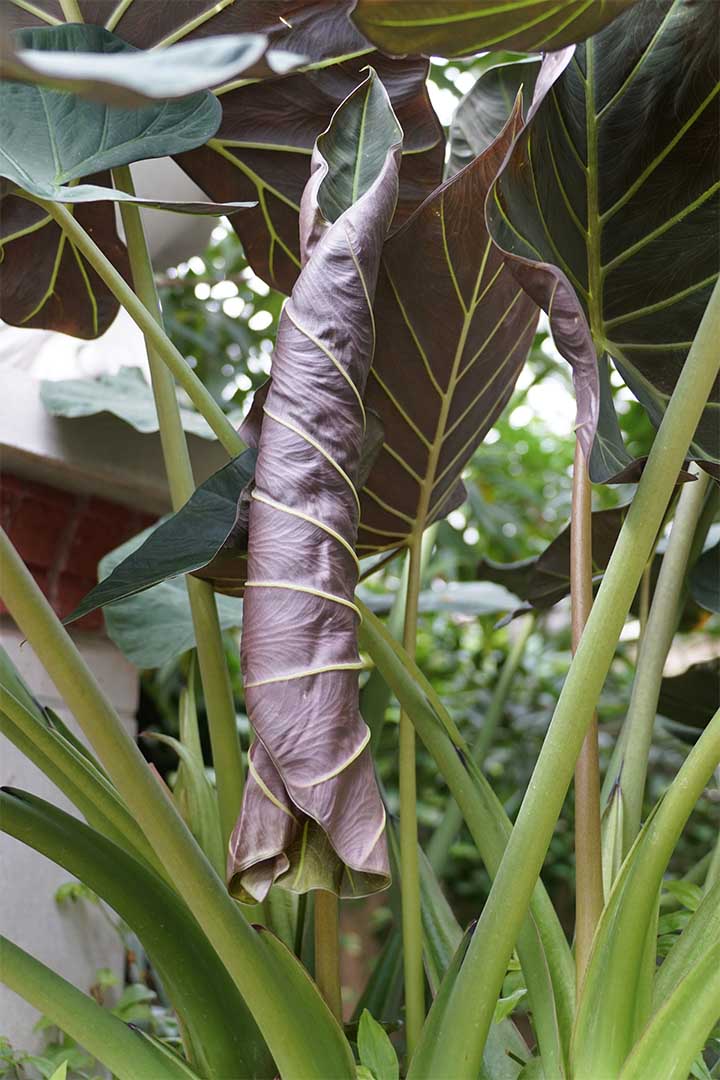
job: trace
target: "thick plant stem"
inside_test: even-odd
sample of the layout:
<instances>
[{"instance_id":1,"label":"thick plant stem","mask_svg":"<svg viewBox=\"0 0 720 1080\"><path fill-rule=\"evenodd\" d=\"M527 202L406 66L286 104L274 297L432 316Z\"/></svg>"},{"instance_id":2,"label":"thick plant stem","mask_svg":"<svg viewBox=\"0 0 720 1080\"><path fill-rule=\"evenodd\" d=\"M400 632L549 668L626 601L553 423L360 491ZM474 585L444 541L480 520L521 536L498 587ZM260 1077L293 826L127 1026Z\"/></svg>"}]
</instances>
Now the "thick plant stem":
<instances>
[{"instance_id":1,"label":"thick plant stem","mask_svg":"<svg viewBox=\"0 0 720 1080\"><path fill-rule=\"evenodd\" d=\"M71 23L82 23L84 20L78 4L78 0L60 0L60 5L66 22Z\"/></svg>"},{"instance_id":2,"label":"thick plant stem","mask_svg":"<svg viewBox=\"0 0 720 1080\"><path fill-rule=\"evenodd\" d=\"M317 890L315 894L314 913L315 965L315 980L322 995L333 1014L342 1024L342 1007L339 948L339 900L335 894L325 890Z\"/></svg>"},{"instance_id":3,"label":"thick plant stem","mask_svg":"<svg viewBox=\"0 0 720 1080\"><path fill-rule=\"evenodd\" d=\"M715 286L659 429L635 497L628 512L570 669L507 847L461 969L445 1005L454 1016L451 1037L436 1040L428 1067L410 1076L448 1075L457 1080L474 1080L481 1068L483 1050L505 973L573 773L575 763L609 669L623 625L644 570L678 474L720 368L720 280Z\"/></svg>"},{"instance_id":4,"label":"thick plant stem","mask_svg":"<svg viewBox=\"0 0 720 1080\"><path fill-rule=\"evenodd\" d=\"M580 994L596 927L602 913L604 901L603 893L599 758L597 718L594 714L584 739L575 768L575 852L576 886L575 937L576 993ZM591 488L587 467L580 443L576 441L573 478L570 563L571 593L572 652L576 653L592 606L592 543Z\"/></svg>"},{"instance_id":5,"label":"thick plant stem","mask_svg":"<svg viewBox=\"0 0 720 1080\"><path fill-rule=\"evenodd\" d=\"M531 614L524 617L521 628L503 666L477 739L470 747L472 760L480 767L491 745L496 730L501 720L514 678L522 660L527 643L535 625L535 615ZM448 802L443 816L428 845L427 856L436 874L441 875L449 857L451 846L461 828L463 820L462 812L456 801L451 798Z\"/></svg>"},{"instance_id":6,"label":"thick plant stem","mask_svg":"<svg viewBox=\"0 0 720 1080\"><path fill-rule=\"evenodd\" d=\"M158 356L169 369L203 416L231 458L245 450L245 444L213 397L192 370L151 313L69 210L64 205L32 197L31 201L43 207L65 232L75 248L80 251L141 330L156 351Z\"/></svg>"},{"instance_id":7,"label":"thick plant stem","mask_svg":"<svg viewBox=\"0 0 720 1080\"><path fill-rule=\"evenodd\" d=\"M295 1003L287 1000L287 984L282 972L267 963L266 950L227 891L144 760L136 744L126 730L74 644L20 558L4 531L0 529L0 550L2 598L15 622L28 640L76 719L128 808L167 870L168 874L223 962L259 1025L282 1075L316 1077L327 1075L325 1050L331 1046L339 1076L352 1076L351 1062L329 1013L322 1032L311 1041Z\"/></svg>"},{"instance_id":8,"label":"thick plant stem","mask_svg":"<svg viewBox=\"0 0 720 1080\"><path fill-rule=\"evenodd\" d=\"M407 713L402 709L400 716L399 743L400 847L401 896L407 1056L409 1062L420 1038L425 1016L425 994L418 847L415 728ZM403 641L404 649L414 658L416 649L418 607L421 575L421 538L416 538L410 547Z\"/></svg>"},{"instance_id":9,"label":"thick plant stem","mask_svg":"<svg viewBox=\"0 0 720 1080\"><path fill-rule=\"evenodd\" d=\"M704 883L704 889L707 893L720 879L720 833L719 833L713 850L710 854L709 862Z\"/></svg>"},{"instance_id":10,"label":"thick plant stem","mask_svg":"<svg viewBox=\"0 0 720 1080\"><path fill-rule=\"evenodd\" d=\"M621 778L624 808L623 834L624 852L628 851L640 828L649 754L664 666L676 628L683 592L684 579L695 534L705 503L710 477L703 472L695 482L684 484L679 498L668 544L662 563L643 635L629 707L625 722L624 749Z\"/></svg>"},{"instance_id":11,"label":"thick plant stem","mask_svg":"<svg viewBox=\"0 0 720 1080\"><path fill-rule=\"evenodd\" d=\"M210 583L187 576L186 580L197 646L198 658L206 707L217 788L223 847L227 846L239 813L244 780L242 756L237 730L235 708L214 594ZM195 487L185 433L182 425L173 376L160 357L153 342L145 336L166 472L174 510L178 510L191 496ZM138 297L161 327L162 315L139 208L133 203L120 203L120 209L125 232L134 286ZM135 195L129 166L112 170L116 186L130 195Z\"/></svg>"}]
</instances>

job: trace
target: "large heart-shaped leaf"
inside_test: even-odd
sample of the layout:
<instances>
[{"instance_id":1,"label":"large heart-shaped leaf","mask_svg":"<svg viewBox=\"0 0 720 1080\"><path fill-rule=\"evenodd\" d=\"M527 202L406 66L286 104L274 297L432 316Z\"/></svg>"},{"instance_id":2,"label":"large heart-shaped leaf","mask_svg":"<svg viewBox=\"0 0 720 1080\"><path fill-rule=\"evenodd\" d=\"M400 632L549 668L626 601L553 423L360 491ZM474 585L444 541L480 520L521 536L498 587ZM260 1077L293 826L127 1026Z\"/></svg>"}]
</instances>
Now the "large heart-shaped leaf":
<instances>
[{"instance_id":1,"label":"large heart-shaped leaf","mask_svg":"<svg viewBox=\"0 0 720 1080\"><path fill-rule=\"evenodd\" d=\"M440 182L443 164L444 142L440 126L430 104L426 88L427 62L418 58L394 62L377 54L350 59L279 80L267 81L222 93L223 119L217 135L205 148L179 156L179 163L209 196L220 201L257 199L258 208L232 221L255 272L281 291L290 292L300 267L298 212L301 196L309 175L310 160L315 139L327 126L334 111L363 78L362 69L370 62L385 86L405 135L396 222L401 222ZM316 30L321 42L324 24L319 21Z\"/></svg>"},{"instance_id":2,"label":"large heart-shaped leaf","mask_svg":"<svg viewBox=\"0 0 720 1080\"><path fill-rule=\"evenodd\" d=\"M353 600L359 567L354 548L359 512L357 481L365 423L363 393L375 346L372 302L384 240L395 210L402 134L383 85L373 70L334 114L329 130L318 141L300 215L303 270L282 313L263 413L249 519L249 545L242 648L246 703L256 735L240 819L230 842L229 874L235 895L262 899L275 881L296 892L319 886L353 896L386 886L389 873L384 832L385 814L373 774L368 731L358 709L357 608Z\"/></svg>"},{"instance_id":3,"label":"large heart-shaped leaf","mask_svg":"<svg viewBox=\"0 0 720 1080\"><path fill-rule=\"evenodd\" d=\"M527 52L556 50L594 34L637 0L472 0L358 0L353 19L364 35L379 48L391 54L420 53L445 56L465 56L485 50L514 50Z\"/></svg>"},{"instance_id":4,"label":"large heart-shaped leaf","mask_svg":"<svg viewBox=\"0 0 720 1080\"><path fill-rule=\"evenodd\" d=\"M385 434L382 448L363 491L359 553L404 545L435 519L448 513L465 494L460 478L462 470L508 400L532 342L538 316L537 308L516 282L490 240L484 221L484 200L521 118L517 108L500 137L479 157L437 191L386 244L375 306L378 341L365 401L380 417Z\"/></svg>"},{"instance_id":5,"label":"large heart-shaped leaf","mask_svg":"<svg viewBox=\"0 0 720 1080\"><path fill-rule=\"evenodd\" d=\"M264 35L274 50L265 59L284 51L305 56L308 75L295 80L270 81L258 87L244 85L255 78L232 80L217 89L223 108L224 120L212 150L206 148L181 156L180 163L211 197L222 201L258 199L258 209L242 224L236 216L232 221L257 273L282 290L289 293L299 269L298 210L301 194L309 175L310 157L315 138L327 125L334 110L360 80L360 70L370 57L384 81L407 135L398 208L399 220L408 215L439 182L444 157L443 134L429 101L425 79L428 64L418 60L392 62L376 54L347 17L353 0L313 0L298 6L296 0L232 0L221 5L188 0L176 0L171 4L148 3L144 0L81 0L80 9L86 24L102 25L136 47L160 49L179 41L194 42L213 34L252 33ZM3 13L7 29L60 23L63 14L55 0L40 0L29 7L19 0L9 0ZM91 322L74 311L72 322L87 337L98 332ZM63 329L49 318L58 314L45 306L33 325ZM269 62L265 76L277 75Z\"/></svg>"},{"instance_id":6,"label":"large heart-shaped leaf","mask_svg":"<svg viewBox=\"0 0 720 1080\"><path fill-rule=\"evenodd\" d=\"M0 85L0 176L41 198L69 202L108 198L138 201L122 192L112 193L88 184L72 185L84 176L134 161L178 153L204 143L217 130L222 112L216 97L205 90L174 101L154 103L141 108L122 108L84 99L68 93L26 83L3 81ZM25 45L74 52L80 43L99 45L103 52L112 48L113 59L135 50L107 31L100 35L97 27L75 28L71 36L64 27L19 31L18 40Z\"/></svg>"},{"instance_id":7,"label":"large heart-shaped leaf","mask_svg":"<svg viewBox=\"0 0 720 1080\"><path fill-rule=\"evenodd\" d=\"M716 47L720 26L720 6L683 0L641 0L607 28L578 48L574 56L549 57L543 62L527 127L518 139L487 205L493 239L514 257L514 273L547 309L565 309L564 330L588 323L591 335L568 345L556 326L556 342L566 357L579 348L588 367L597 353L607 352L656 425L660 421L718 273L720 250L717 243L718 200L720 195L720 55ZM697 429L692 455L718 461L720 447L717 393Z\"/></svg>"},{"instance_id":8,"label":"large heart-shaped leaf","mask_svg":"<svg viewBox=\"0 0 720 1080\"><path fill-rule=\"evenodd\" d=\"M0 317L12 325L31 328L53 329L81 338L95 338L106 331L118 312L117 301L91 267L44 209L20 197L7 194L0 202ZM74 211L78 221L91 235L103 252L127 278L130 272L125 248L117 235L114 206L108 202L79 204ZM108 173L89 178L105 185L111 181Z\"/></svg>"},{"instance_id":9,"label":"large heart-shaped leaf","mask_svg":"<svg viewBox=\"0 0 720 1080\"><path fill-rule=\"evenodd\" d=\"M281 75L297 64L299 58L281 51L266 53L266 38L261 34L229 35L184 43L159 51L133 51L117 36L99 25L65 24L25 35L20 49L8 37L0 40L4 77L64 90L112 105L135 106L181 97L217 86L242 75L246 78L267 67Z\"/></svg>"}]
</instances>

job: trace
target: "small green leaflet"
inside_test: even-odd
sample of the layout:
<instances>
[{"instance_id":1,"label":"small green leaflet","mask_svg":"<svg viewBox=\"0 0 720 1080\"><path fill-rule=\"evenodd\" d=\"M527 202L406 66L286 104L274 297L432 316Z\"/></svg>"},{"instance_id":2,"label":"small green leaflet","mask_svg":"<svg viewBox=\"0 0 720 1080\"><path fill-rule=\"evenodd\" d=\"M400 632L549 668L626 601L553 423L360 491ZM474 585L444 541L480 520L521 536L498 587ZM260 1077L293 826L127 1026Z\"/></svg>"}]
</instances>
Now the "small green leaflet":
<instances>
[{"instance_id":1,"label":"small green leaflet","mask_svg":"<svg viewBox=\"0 0 720 1080\"><path fill-rule=\"evenodd\" d=\"M361 1064L367 1068L374 1080L399 1080L399 1067L396 1052L387 1034L383 1028L372 1016L366 1008L360 1018L358 1036L358 1047Z\"/></svg>"}]
</instances>

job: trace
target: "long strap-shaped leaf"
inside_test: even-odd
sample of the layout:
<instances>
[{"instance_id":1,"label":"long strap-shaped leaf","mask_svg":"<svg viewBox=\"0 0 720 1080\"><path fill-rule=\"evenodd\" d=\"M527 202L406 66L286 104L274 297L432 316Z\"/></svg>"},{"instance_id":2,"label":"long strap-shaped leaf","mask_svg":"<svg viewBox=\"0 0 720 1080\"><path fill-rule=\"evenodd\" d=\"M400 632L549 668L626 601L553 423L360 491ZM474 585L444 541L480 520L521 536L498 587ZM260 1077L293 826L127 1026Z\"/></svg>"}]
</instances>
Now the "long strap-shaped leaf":
<instances>
[{"instance_id":1,"label":"long strap-shaped leaf","mask_svg":"<svg viewBox=\"0 0 720 1080\"><path fill-rule=\"evenodd\" d=\"M720 715L718 711L688 756L662 801L644 827L623 865L598 926L579 1004L573 1039L574 1076L585 1077L596 1075L617 1075L646 1017L638 1013L637 1002L642 990L643 966L641 962L645 941L642 929L648 926L665 869L682 829L705 785L720 761ZM616 992L608 998L606 987L611 984Z\"/></svg>"},{"instance_id":2,"label":"long strap-shaped leaf","mask_svg":"<svg viewBox=\"0 0 720 1080\"><path fill-rule=\"evenodd\" d=\"M413 661L391 637L381 621L363 606L360 639L411 719L461 809L482 858L492 877L496 874L510 834L511 824L485 777L473 762L461 737L432 687ZM531 902L531 914L521 932L518 948L533 1000L535 1026L546 1063L554 1070L553 1075L562 1076L568 1050L574 1005L574 968L564 933L542 884L538 883Z\"/></svg>"},{"instance_id":3,"label":"long strap-shaped leaf","mask_svg":"<svg viewBox=\"0 0 720 1080\"><path fill-rule=\"evenodd\" d=\"M151 957L191 1039L199 1064L207 1076L221 1077L240 1074L246 1077L273 1077L274 1067L259 1031L224 966L181 899L157 875L112 841L45 801L27 793L10 789L0 792L3 831L45 855L83 881L109 903L138 936ZM232 1013L233 1024L226 1024L226 1016Z\"/></svg>"},{"instance_id":4,"label":"long strap-shaped leaf","mask_svg":"<svg viewBox=\"0 0 720 1080\"><path fill-rule=\"evenodd\" d=\"M436 191L386 244L375 306L378 335L376 354L367 389L366 404L380 415L384 428L384 443L363 491L359 553L401 545L420 534L431 521L446 514L464 497L460 476L465 465L508 400L532 342L539 311L509 271L486 231L483 203L521 121L519 104L496 140L466 168Z\"/></svg>"},{"instance_id":5,"label":"long strap-shaped leaf","mask_svg":"<svg viewBox=\"0 0 720 1080\"><path fill-rule=\"evenodd\" d=\"M661 419L720 269L717 210L720 205L720 57L716 45L720 29L720 6L683 0L643 0L571 54L546 57L540 70L528 122L504 168L488 204L488 222L495 241L514 256L514 272L550 314L557 343L563 355L592 367L596 351L608 353L656 425ZM697 429L691 452L695 457L720 460L717 392Z\"/></svg>"},{"instance_id":6,"label":"long strap-shaped leaf","mask_svg":"<svg viewBox=\"0 0 720 1080\"><path fill-rule=\"evenodd\" d=\"M374 348L372 302L382 246L395 206L401 133L382 84L373 71L338 111L316 148L314 172L303 199L301 236L305 265L282 316L263 413L249 526L250 535L242 649L247 705L257 740L251 751L249 775L241 817L231 842L229 872L234 892L262 899L275 879L298 892L317 886L354 895L385 886L388 876L384 809L374 780L368 730L358 710L357 608L352 600L359 570L354 548L359 510L356 484L365 424L362 396Z\"/></svg>"},{"instance_id":7,"label":"long strap-shaped leaf","mask_svg":"<svg viewBox=\"0 0 720 1080\"><path fill-rule=\"evenodd\" d=\"M135 1031L70 983L8 939L0 936L0 950L2 954L2 980L11 989L24 997L45 1014L74 1040L83 1045L110 1069L119 1080L191 1080L198 1075L170 1050L164 1051L148 1040L140 1030Z\"/></svg>"}]
</instances>

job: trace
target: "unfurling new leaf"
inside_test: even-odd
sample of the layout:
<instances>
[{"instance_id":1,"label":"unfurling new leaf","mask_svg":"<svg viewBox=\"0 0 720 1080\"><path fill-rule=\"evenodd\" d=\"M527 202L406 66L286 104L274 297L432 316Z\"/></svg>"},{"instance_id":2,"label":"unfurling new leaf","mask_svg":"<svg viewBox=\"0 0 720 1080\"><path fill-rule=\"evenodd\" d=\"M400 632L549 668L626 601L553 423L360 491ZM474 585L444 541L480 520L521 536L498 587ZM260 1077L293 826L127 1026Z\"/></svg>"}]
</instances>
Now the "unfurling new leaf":
<instances>
[{"instance_id":1,"label":"unfurling new leaf","mask_svg":"<svg viewBox=\"0 0 720 1080\"><path fill-rule=\"evenodd\" d=\"M402 133L382 84L373 70L338 110L328 131L318 140L301 210L301 245L304 267L280 321L270 383L264 400L255 477L249 513L249 543L242 651L247 709L257 738L250 752L249 773L241 815L230 845L229 873L232 891L240 897L262 899L274 882L299 892L316 886L353 896L384 887L388 879L384 808L374 779L368 732L358 710L357 609L352 598L359 573L355 545L360 507L357 486L365 423L364 390L375 344L372 305L383 243L395 209Z\"/></svg>"}]
</instances>

